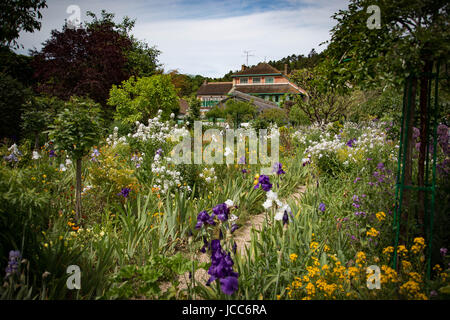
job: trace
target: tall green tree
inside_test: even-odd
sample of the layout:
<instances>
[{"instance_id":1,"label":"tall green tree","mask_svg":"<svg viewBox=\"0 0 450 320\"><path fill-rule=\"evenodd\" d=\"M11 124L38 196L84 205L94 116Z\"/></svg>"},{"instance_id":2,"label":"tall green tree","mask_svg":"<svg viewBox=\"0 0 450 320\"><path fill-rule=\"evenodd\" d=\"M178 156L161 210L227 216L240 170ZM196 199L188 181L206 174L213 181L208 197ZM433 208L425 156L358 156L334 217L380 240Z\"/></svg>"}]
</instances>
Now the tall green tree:
<instances>
[{"instance_id":1,"label":"tall green tree","mask_svg":"<svg viewBox=\"0 0 450 320\"><path fill-rule=\"evenodd\" d=\"M81 197L82 183L82 159L99 140L102 132L103 122L101 115L101 106L90 99L73 97L69 101L65 103L65 107L57 116L52 125L50 125L49 138L55 142L55 148L58 150L65 150L72 159L76 165L76 219L79 223L82 213Z\"/></svg>"},{"instance_id":2,"label":"tall green tree","mask_svg":"<svg viewBox=\"0 0 450 320\"><path fill-rule=\"evenodd\" d=\"M420 187L424 187L424 165L426 150L429 143L426 133L428 131L429 98L428 77L437 61L449 65L450 37L449 19L450 7L449 2L444 0L401 0L397 1L381 0L375 2L370 0L352 0L347 9L338 12L332 16L337 22L336 26L331 30L331 39L326 53L334 63L330 71L330 81L367 87L391 84L401 87L407 77L411 78L411 85L406 93L411 99L411 111L408 117L404 117L404 127L412 128L416 117L420 119L420 136L421 142L418 163L418 183ZM408 144L405 161L405 185L412 185L412 167L413 141L412 130L408 130L408 134L404 140ZM376 15L373 11L368 13L369 6L374 4L378 6L381 19L379 26L373 28L372 22ZM423 224L424 218L424 193L419 190L419 199L421 206L418 217L419 224ZM405 201L405 206L409 201L409 191ZM416 109L416 97L420 105Z\"/></svg>"}]
</instances>

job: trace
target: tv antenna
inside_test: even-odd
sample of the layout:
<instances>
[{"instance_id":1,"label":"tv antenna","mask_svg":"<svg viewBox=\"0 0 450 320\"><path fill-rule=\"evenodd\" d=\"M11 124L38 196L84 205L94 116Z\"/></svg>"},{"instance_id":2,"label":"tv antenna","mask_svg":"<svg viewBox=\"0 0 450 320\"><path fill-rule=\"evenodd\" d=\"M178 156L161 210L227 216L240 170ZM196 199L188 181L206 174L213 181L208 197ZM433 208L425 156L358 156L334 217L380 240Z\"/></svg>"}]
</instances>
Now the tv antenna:
<instances>
[{"instance_id":1,"label":"tv antenna","mask_svg":"<svg viewBox=\"0 0 450 320\"><path fill-rule=\"evenodd\" d=\"M254 55L249 53L252 51L255 51L253 50L244 50L244 53L246 57L246 64L248 67L248 57L250 56L254 56Z\"/></svg>"}]
</instances>

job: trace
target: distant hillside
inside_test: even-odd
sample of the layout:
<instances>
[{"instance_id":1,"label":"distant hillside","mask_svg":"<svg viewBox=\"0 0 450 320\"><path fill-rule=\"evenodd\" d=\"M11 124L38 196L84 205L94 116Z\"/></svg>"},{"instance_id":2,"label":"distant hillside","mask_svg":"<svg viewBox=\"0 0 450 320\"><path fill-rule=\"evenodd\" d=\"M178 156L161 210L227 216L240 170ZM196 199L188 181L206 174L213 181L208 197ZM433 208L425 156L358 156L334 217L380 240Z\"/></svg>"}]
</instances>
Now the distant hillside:
<instances>
[{"instance_id":1,"label":"distant hillside","mask_svg":"<svg viewBox=\"0 0 450 320\"><path fill-rule=\"evenodd\" d=\"M311 68L315 66L323 57L322 53L318 54L313 48L309 54L305 56L301 54L297 55L293 54L289 56L283 58L279 60L273 60L267 61L267 63L282 72L284 72L285 64L287 64L287 70L288 74L294 70L305 68ZM221 78L210 79L211 82L218 81L232 81L231 75L241 70L231 70Z\"/></svg>"}]
</instances>

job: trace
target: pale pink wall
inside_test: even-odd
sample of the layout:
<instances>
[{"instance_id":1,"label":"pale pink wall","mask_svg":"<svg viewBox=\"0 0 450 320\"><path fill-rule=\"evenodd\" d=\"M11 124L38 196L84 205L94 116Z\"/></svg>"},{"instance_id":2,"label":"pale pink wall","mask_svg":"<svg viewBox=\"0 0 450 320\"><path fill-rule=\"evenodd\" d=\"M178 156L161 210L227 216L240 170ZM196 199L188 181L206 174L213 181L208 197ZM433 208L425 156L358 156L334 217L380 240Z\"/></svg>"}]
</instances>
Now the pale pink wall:
<instances>
[{"instance_id":1,"label":"pale pink wall","mask_svg":"<svg viewBox=\"0 0 450 320\"><path fill-rule=\"evenodd\" d=\"M288 83L288 80L285 78L281 76L278 76L274 78L274 83Z\"/></svg>"}]
</instances>

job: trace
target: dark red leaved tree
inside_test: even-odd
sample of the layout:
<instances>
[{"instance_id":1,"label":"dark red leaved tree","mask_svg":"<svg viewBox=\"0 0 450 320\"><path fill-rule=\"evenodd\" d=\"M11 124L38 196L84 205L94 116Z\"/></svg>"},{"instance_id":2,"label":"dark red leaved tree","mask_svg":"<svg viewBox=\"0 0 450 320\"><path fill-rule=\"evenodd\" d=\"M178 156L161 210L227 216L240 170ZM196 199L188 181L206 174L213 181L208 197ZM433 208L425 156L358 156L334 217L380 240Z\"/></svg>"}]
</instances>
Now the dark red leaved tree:
<instances>
[{"instance_id":1,"label":"dark red leaved tree","mask_svg":"<svg viewBox=\"0 0 450 320\"><path fill-rule=\"evenodd\" d=\"M73 29L64 26L62 31L53 30L50 39L45 42L42 51L33 51L33 65L35 69L35 76L38 81L37 92L44 92L68 101L71 96L88 96L105 107L109 92L113 84L118 84L130 77L130 73L125 67L127 60L125 52L131 48L132 43L127 37L114 30L114 26L108 23L93 26L93 27Z\"/></svg>"}]
</instances>

